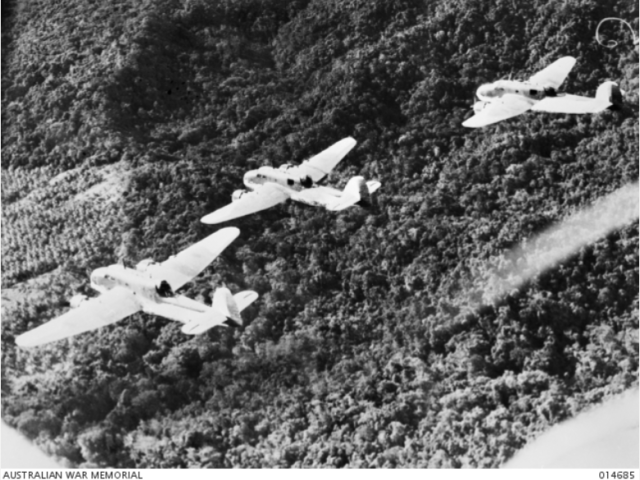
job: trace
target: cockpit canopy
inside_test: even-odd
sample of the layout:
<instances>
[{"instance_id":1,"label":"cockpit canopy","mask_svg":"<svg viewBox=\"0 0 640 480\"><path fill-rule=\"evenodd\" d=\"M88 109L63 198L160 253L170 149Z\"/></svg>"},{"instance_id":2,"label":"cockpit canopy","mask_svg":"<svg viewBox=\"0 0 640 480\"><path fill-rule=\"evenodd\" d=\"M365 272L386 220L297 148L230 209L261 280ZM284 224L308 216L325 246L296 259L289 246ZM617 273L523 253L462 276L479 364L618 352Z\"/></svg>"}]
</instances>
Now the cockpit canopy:
<instances>
[{"instance_id":1,"label":"cockpit canopy","mask_svg":"<svg viewBox=\"0 0 640 480\"><path fill-rule=\"evenodd\" d=\"M261 183L259 179L264 178L264 173L263 169L264 167L259 168L259 169L246 172L243 178L243 183L248 187L257 183Z\"/></svg>"},{"instance_id":2,"label":"cockpit canopy","mask_svg":"<svg viewBox=\"0 0 640 480\"><path fill-rule=\"evenodd\" d=\"M295 167L295 165L291 164L284 164L280 166L279 169L283 171L286 171L290 169Z\"/></svg>"},{"instance_id":3,"label":"cockpit canopy","mask_svg":"<svg viewBox=\"0 0 640 480\"><path fill-rule=\"evenodd\" d=\"M478 98L482 99L485 98L492 98L499 97L500 93L494 84L483 84L478 88L477 93Z\"/></svg>"},{"instance_id":4,"label":"cockpit canopy","mask_svg":"<svg viewBox=\"0 0 640 480\"><path fill-rule=\"evenodd\" d=\"M156 264L156 262L152 259L142 259L135 267L137 271L144 272L149 268L149 266Z\"/></svg>"}]
</instances>

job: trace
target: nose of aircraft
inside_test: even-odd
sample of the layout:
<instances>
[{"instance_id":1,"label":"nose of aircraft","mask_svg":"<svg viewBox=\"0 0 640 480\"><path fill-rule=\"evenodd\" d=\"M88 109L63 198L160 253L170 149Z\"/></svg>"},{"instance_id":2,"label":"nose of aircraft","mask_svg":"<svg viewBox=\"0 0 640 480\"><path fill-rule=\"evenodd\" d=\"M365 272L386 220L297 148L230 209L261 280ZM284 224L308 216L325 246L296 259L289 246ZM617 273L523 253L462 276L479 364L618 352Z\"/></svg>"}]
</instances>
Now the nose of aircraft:
<instances>
[{"instance_id":1,"label":"nose of aircraft","mask_svg":"<svg viewBox=\"0 0 640 480\"><path fill-rule=\"evenodd\" d=\"M478 98L482 99L491 98L495 96L495 92L493 84L482 84L478 89L476 93L478 97Z\"/></svg>"},{"instance_id":2,"label":"nose of aircraft","mask_svg":"<svg viewBox=\"0 0 640 480\"><path fill-rule=\"evenodd\" d=\"M257 177L257 175L256 171L250 171L244 174L243 181L245 185L257 183L255 181Z\"/></svg>"},{"instance_id":3,"label":"nose of aircraft","mask_svg":"<svg viewBox=\"0 0 640 480\"><path fill-rule=\"evenodd\" d=\"M107 269L104 267L100 267L102 268L95 269L91 274L90 279L91 283L97 284L101 283L100 282L104 277Z\"/></svg>"}]
</instances>

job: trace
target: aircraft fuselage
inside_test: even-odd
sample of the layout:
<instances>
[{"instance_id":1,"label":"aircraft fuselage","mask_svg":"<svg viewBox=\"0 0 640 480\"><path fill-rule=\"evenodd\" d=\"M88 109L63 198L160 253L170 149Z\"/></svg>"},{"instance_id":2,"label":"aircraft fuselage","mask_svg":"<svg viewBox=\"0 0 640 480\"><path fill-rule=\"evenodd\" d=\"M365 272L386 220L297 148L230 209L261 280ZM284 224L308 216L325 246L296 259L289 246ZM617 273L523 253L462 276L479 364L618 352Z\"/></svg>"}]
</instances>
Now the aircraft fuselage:
<instances>
[{"instance_id":1,"label":"aircraft fuselage","mask_svg":"<svg viewBox=\"0 0 640 480\"><path fill-rule=\"evenodd\" d=\"M156 291L156 284L150 277L137 270L131 268L127 268L120 264L115 264L107 267L99 268L93 271L91 275L91 287L101 293L103 293L117 286L126 287L136 294L145 297L154 298L158 295Z\"/></svg>"},{"instance_id":2,"label":"aircraft fuselage","mask_svg":"<svg viewBox=\"0 0 640 480\"><path fill-rule=\"evenodd\" d=\"M552 88L544 87L526 82L510 80L500 80L492 83L481 85L476 92L478 99L484 102L491 102L501 97L506 94L512 94L521 96L534 101L538 101L548 96L556 96L556 91Z\"/></svg>"},{"instance_id":3,"label":"aircraft fuselage","mask_svg":"<svg viewBox=\"0 0 640 480\"><path fill-rule=\"evenodd\" d=\"M301 178L287 173L290 165L284 165L277 169L266 166L246 173L243 180L245 186L250 190L256 190L266 184L274 184L286 192L290 199L308 205L316 207L326 207L326 203L322 200L328 195L335 197L340 197L342 192L334 188L315 184L310 177L305 177ZM299 195L300 192L305 192L305 195ZM238 193L243 194L240 190Z\"/></svg>"},{"instance_id":4,"label":"aircraft fuselage","mask_svg":"<svg viewBox=\"0 0 640 480\"><path fill-rule=\"evenodd\" d=\"M120 264L115 264L107 267L99 268L93 271L91 275L91 287L101 293L108 291L117 286L123 287L132 291L140 303L143 311L182 322L187 322L193 319L193 312L202 313L211 307L184 296L175 294L167 282L152 279L150 275L143 270L128 268ZM142 268L148 268L147 264Z\"/></svg>"},{"instance_id":5,"label":"aircraft fuselage","mask_svg":"<svg viewBox=\"0 0 640 480\"><path fill-rule=\"evenodd\" d=\"M243 181L246 187L252 190L258 188L266 183L272 183L277 184L291 191L298 192L315 185L311 178L291 175L286 171L292 166L284 165L277 169L268 166L260 167L259 169L250 171L245 174Z\"/></svg>"}]
</instances>

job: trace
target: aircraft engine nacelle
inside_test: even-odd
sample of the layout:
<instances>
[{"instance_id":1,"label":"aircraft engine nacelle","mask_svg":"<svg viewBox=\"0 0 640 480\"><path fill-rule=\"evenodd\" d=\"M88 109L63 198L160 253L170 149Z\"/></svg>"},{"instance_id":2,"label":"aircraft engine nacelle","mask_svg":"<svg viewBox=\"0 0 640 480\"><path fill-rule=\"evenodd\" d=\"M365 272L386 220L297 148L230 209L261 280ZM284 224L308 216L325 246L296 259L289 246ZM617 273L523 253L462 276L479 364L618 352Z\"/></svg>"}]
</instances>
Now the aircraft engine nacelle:
<instances>
[{"instance_id":1,"label":"aircraft engine nacelle","mask_svg":"<svg viewBox=\"0 0 640 480\"><path fill-rule=\"evenodd\" d=\"M153 265L157 263L152 259L144 259L139 262L136 266L135 269L141 272L145 272L151 265Z\"/></svg>"},{"instance_id":2,"label":"aircraft engine nacelle","mask_svg":"<svg viewBox=\"0 0 640 480\"><path fill-rule=\"evenodd\" d=\"M313 180L311 177L307 176L300 178L300 185L306 188L311 188L313 185Z\"/></svg>"},{"instance_id":3,"label":"aircraft engine nacelle","mask_svg":"<svg viewBox=\"0 0 640 480\"><path fill-rule=\"evenodd\" d=\"M250 193L246 190L237 190L233 192L231 197L234 202L238 200L243 196L248 193Z\"/></svg>"},{"instance_id":4,"label":"aircraft engine nacelle","mask_svg":"<svg viewBox=\"0 0 640 480\"><path fill-rule=\"evenodd\" d=\"M165 280L162 280L156 284L155 289L156 293L161 297L166 298L172 297L175 295L169 283Z\"/></svg>"},{"instance_id":5,"label":"aircraft engine nacelle","mask_svg":"<svg viewBox=\"0 0 640 480\"><path fill-rule=\"evenodd\" d=\"M476 114L483 110L486 106L487 106L488 102L478 101L473 104L473 109Z\"/></svg>"},{"instance_id":6,"label":"aircraft engine nacelle","mask_svg":"<svg viewBox=\"0 0 640 480\"><path fill-rule=\"evenodd\" d=\"M75 294L69 301L71 308L77 308L83 303L88 300L88 296L81 294Z\"/></svg>"}]
</instances>

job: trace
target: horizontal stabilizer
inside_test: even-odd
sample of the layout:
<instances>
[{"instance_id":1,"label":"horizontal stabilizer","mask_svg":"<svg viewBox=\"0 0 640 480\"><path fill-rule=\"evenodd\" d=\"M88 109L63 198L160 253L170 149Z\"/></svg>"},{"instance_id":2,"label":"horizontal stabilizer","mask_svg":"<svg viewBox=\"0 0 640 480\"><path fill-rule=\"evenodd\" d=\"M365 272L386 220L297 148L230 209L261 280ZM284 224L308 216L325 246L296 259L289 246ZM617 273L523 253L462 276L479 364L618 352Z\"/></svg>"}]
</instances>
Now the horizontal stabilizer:
<instances>
[{"instance_id":1,"label":"horizontal stabilizer","mask_svg":"<svg viewBox=\"0 0 640 480\"><path fill-rule=\"evenodd\" d=\"M245 309L259 297L258 293L254 291L246 290L248 291L243 291L238 293L233 297L239 311L241 312Z\"/></svg>"},{"instance_id":2,"label":"horizontal stabilizer","mask_svg":"<svg viewBox=\"0 0 640 480\"><path fill-rule=\"evenodd\" d=\"M250 305L254 301L258 298L258 294L253 291L244 291L232 296L230 292L227 288L218 288L214 294L212 307L197 319L186 324L182 329L183 334L197 335L217 326L240 326L243 324L240 312Z\"/></svg>"},{"instance_id":3,"label":"horizontal stabilizer","mask_svg":"<svg viewBox=\"0 0 640 480\"><path fill-rule=\"evenodd\" d=\"M381 184L379 181L367 181L366 183L368 190L369 194L371 194L378 190L380 188Z\"/></svg>"},{"instance_id":4,"label":"horizontal stabilizer","mask_svg":"<svg viewBox=\"0 0 640 480\"><path fill-rule=\"evenodd\" d=\"M367 184L362 176L356 176L349 180L338 202L327 206L327 209L333 211L337 211L345 209L362 201L366 203L369 199L369 189Z\"/></svg>"},{"instance_id":5,"label":"horizontal stabilizer","mask_svg":"<svg viewBox=\"0 0 640 480\"><path fill-rule=\"evenodd\" d=\"M184 325L181 330L184 334L195 335L201 334L214 327L219 326L225 326L226 317L212 308L208 311L201 314L200 318L192 321Z\"/></svg>"}]
</instances>

